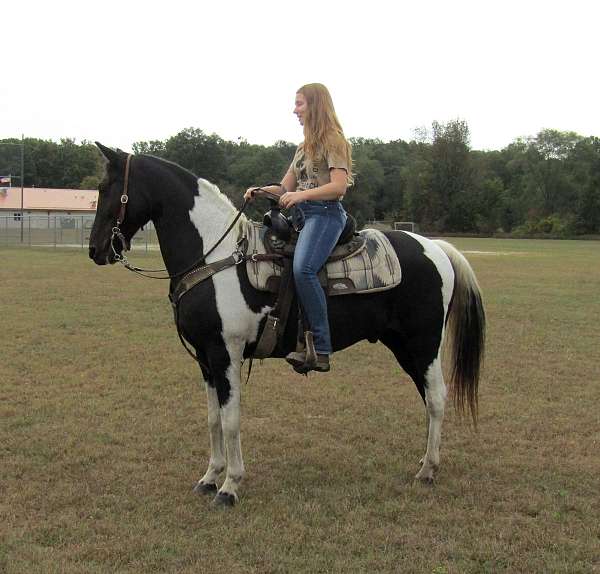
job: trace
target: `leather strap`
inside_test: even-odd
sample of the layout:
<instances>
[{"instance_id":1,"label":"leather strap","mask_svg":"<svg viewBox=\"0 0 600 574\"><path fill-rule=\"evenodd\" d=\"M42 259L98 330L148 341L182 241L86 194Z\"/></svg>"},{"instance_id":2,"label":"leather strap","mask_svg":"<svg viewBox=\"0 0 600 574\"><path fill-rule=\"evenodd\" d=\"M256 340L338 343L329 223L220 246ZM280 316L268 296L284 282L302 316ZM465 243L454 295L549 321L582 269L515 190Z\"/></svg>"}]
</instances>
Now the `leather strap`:
<instances>
[{"instance_id":1,"label":"leather strap","mask_svg":"<svg viewBox=\"0 0 600 574\"><path fill-rule=\"evenodd\" d=\"M291 307L295 297L295 287L293 277L293 265L291 259L284 260L284 268L281 277L279 292L275 306L269 313L264 327L252 357L261 359L270 357L275 349L277 342L281 340L285 331L288 320Z\"/></svg>"},{"instance_id":2,"label":"leather strap","mask_svg":"<svg viewBox=\"0 0 600 574\"><path fill-rule=\"evenodd\" d=\"M117 228L123 223L125 217L128 200L128 195L129 175L132 156L131 154L128 154L126 162L124 178L124 184L123 193L121 197L121 205L118 217L117 218Z\"/></svg>"},{"instance_id":3,"label":"leather strap","mask_svg":"<svg viewBox=\"0 0 600 574\"><path fill-rule=\"evenodd\" d=\"M245 256L240 259L240 256L232 255L228 257L195 269L186 274L179 282L170 297L173 305L177 305L183 295L190 291L194 287L217 273L229 267L239 264L245 260Z\"/></svg>"}]
</instances>

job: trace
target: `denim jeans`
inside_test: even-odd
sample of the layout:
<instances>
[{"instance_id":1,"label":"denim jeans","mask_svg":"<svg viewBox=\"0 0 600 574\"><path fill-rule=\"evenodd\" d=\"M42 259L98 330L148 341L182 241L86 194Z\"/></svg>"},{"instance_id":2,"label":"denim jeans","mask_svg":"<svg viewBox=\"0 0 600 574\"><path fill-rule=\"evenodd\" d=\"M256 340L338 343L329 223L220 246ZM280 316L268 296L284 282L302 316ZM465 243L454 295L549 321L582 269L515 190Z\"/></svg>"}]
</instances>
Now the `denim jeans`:
<instances>
[{"instance_id":1,"label":"denim jeans","mask_svg":"<svg viewBox=\"0 0 600 574\"><path fill-rule=\"evenodd\" d=\"M327 310L327 303L326 296L319 282L317 275L334 248L344 228L347 217L345 210L339 201L307 201L298 205L305 217L304 226L299 234L294 256L293 269L295 285L304 315L313 333L316 352L320 354L330 354L332 350Z\"/></svg>"}]
</instances>

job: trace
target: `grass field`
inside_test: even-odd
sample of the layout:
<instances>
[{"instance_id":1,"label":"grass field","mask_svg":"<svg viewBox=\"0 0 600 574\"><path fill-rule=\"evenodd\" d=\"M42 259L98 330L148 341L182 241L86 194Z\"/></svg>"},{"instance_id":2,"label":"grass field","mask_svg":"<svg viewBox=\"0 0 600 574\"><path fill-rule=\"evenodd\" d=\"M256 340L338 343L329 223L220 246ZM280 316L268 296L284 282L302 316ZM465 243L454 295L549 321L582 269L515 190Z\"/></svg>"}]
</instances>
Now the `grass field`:
<instances>
[{"instance_id":1,"label":"grass field","mask_svg":"<svg viewBox=\"0 0 600 574\"><path fill-rule=\"evenodd\" d=\"M241 492L241 503L231 511L213 511L209 499L193 496L191 489L207 464L206 402L198 371L177 340L164 282L144 280L117 267L97 268L78 250L0 248L0 326L3 340L0 355L0 571L9 573L200 572L254 573L350 573L373 572L430 573L600 573L600 246L597 242L452 239L472 263L483 289L488 315L488 347L480 393L480 418L477 432L448 409L442 443L442 465L434 488L412 484L425 441L424 411L414 386L382 345L362 344L334 356L332 373L306 378L293 374L281 360L255 364L251 381L243 390L242 442L247 473ZM133 260L144 267L158 262L158 255L139 253Z\"/></svg>"}]
</instances>

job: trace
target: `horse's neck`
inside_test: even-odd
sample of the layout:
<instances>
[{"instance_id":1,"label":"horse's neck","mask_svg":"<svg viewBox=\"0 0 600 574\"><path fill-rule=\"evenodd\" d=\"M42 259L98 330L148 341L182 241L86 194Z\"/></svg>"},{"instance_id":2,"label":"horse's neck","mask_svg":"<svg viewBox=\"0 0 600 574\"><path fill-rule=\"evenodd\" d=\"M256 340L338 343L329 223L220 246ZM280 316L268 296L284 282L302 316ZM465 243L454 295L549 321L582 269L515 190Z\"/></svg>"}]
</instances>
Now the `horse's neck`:
<instances>
[{"instance_id":1,"label":"horse's neck","mask_svg":"<svg viewBox=\"0 0 600 574\"><path fill-rule=\"evenodd\" d=\"M194 197L194 205L190 212L190 219L202 239L204 253L208 252L221 238L235 217L236 209L225 195L220 192L216 186L205 180L198 179L198 195ZM207 263L230 255L235 247L237 239L237 232L234 228L207 258Z\"/></svg>"},{"instance_id":2,"label":"horse's neck","mask_svg":"<svg viewBox=\"0 0 600 574\"><path fill-rule=\"evenodd\" d=\"M161 199L162 206L160 219L154 222L157 232L161 250L168 271L173 274L188 268L203 257L218 241L234 218L237 211L229 200L212 184L202 179L194 181L187 179L184 186L179 186L176 194L172 188ZM226 257L232 253L235 248L238 233L236 227L209 256L205 262L209 262ZM158 192L164 194L164 188L159 185Z\"/></svg>"}]
</instances>

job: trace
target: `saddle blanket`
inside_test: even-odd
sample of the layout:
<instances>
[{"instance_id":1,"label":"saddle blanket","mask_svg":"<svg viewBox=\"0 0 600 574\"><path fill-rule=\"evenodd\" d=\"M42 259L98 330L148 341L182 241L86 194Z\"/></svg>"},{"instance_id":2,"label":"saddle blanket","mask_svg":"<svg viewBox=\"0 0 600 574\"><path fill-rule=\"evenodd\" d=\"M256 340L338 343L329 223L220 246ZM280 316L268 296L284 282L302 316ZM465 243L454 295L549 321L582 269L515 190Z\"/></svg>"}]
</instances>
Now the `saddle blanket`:
<instances>
[{"instance_id":1,"label":"saddle blanket","mask_svg":"<svg viewBox=\"0 0 600 574\"><path fill-rule=\"evenodd\" d=\"M321 283L329 295L357 294L388 290L399 284L401 280L401 268L397 257L389 240L382 232L372 229L366 229L358 233L365 239L362 246L356 251L334 261L328 261L319 275ZM282 272L282 266L276 261L256 261L248 260L246 264L249 281L255 289L277 293ZM271 230L260 223L248 221L243 231L248 241L248 255L268 253L265 243L265 235Z\"/></svg>"}]
</instances>

